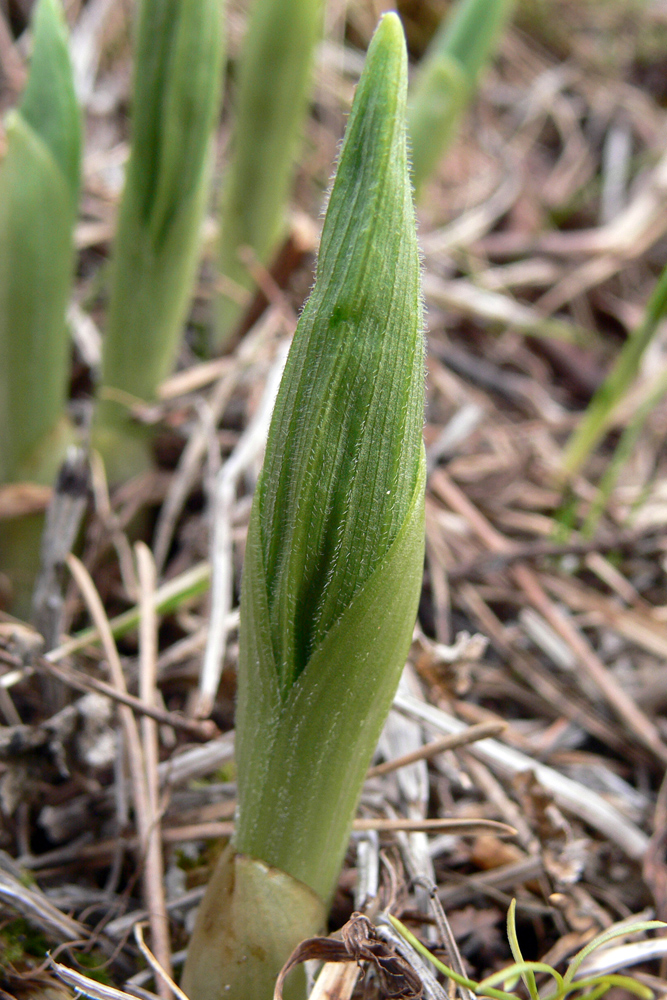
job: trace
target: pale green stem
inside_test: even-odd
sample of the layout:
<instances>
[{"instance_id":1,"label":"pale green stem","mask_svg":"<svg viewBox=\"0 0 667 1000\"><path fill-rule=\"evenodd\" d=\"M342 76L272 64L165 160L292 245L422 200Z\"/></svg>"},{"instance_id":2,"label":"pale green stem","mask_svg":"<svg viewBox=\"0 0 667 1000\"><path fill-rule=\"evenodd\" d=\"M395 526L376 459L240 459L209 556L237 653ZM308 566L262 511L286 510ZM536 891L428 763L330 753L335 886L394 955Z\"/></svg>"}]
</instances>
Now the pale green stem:
<instances>
[{"instance_id":1,"label":"pale green stem","mask_svg":"<svg viewBox=\"0 0 667 1000\"><path fill-rule=\"evenodd\" d=\"M219 104L223 44L222 11L219 0L141 0L135 66L132 144L113 255L111 293L105 336L93 443L103 454L112 483L144 470L149 464L149 430L133 418L132 409L154 402L159 384L173 369L198 265L201 226L209 190L212 136Z\"/></svg>"},{"instance_id":2,"label":"pale green stem","mask_svg":"<svg viewBox=\"0 0 667 1000\"><path fill-rule=\"evenodd\" d=\"M285 215L307 108L315 47L322 34L323 0L255 0L240 58L238 92L234 110L235 120L231 143L231 163L225 180L222 205L219 266L222 277L232 283L241 297L249 296L254 284L247 267L239 258L239 250L247 245L261 265L269 266L285 227ZM216 328L213 337L213 348L220 350L229 344L243 311L239 295L229 294L223 289L218 301Z\"/></svg>"},{"instance_id":3,"label":"pale green stem","mask_svg":"<svg viewBox=\"0 0 667 1000\"><path fill-rule=\"evenodd\" d=\"M416 72L408 109L408 132L412 156L412 177L417 199L453 139L462 113L473 93L485 64L492 55L514 8L514 0L458 0L452 11L437 31Z\"/></svg>"},{"instance_id":4,"label":"pale green stem","mask_svg":"<svg viewBox=\"0 0 667 1000\"><path fill-rule=\"evenodd\" d=\"M74 91L65 22L59 0L38 0L33 19L33 55L28 82L19 107L6 117L7 150L0 166L0 485L24 480L50 485L74 435L65 412L70 361L70 347L65 315L74 270L72 237L78 197L81 132L80 116ZM13 584L12 611L26 618L29 612L31 587L38 567L42 517L33 515L0 523L0 567Z\"/></svg>"}]
</instances>

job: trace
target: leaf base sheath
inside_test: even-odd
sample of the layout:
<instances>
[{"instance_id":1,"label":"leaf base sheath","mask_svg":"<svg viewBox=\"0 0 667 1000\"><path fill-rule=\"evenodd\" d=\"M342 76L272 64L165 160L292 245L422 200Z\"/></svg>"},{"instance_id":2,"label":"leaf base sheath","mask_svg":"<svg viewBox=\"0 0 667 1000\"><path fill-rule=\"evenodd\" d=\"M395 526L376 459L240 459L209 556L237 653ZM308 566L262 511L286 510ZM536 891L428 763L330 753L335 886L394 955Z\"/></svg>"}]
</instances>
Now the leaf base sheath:
<instances>
[{"instance_id":1,"label":"leaf base sheath","mask_svg":"<svg viewBox=\"0 0 667 1000\"><path fill-rule=\"evenodd\" d=\"M322 902L307 886L261 861L239 854L229 845L221 856L198 911L196 924L185 966L182 985L190 1000L251 1000L272 996L276 979L286 958L302 939L321 933L327 917ZM288 979L285 1000L301 1000L305 995L305 977L300 969Z\"/></svg>"}]
</instances>

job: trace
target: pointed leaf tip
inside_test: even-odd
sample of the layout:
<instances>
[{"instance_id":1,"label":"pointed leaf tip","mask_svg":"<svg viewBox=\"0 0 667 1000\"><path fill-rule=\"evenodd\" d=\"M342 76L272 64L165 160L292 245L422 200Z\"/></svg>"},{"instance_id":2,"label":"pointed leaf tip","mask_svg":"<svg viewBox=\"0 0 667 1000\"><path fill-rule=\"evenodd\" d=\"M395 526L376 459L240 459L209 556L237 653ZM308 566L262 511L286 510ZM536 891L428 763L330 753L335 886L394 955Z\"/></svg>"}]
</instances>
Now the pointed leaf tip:
<instances>
[{"instance_id":1,"label":"pointed leaf tip","mask_svg":"<svg viewBox=\"0 0 667 1000\"><path fill-rule=\"evenodd\" d=\"M381 18L371 40L367 53L366 60L365 75L369 76L376 71L376 66L380 62L389 69L397 84L400 93L407 85L407 52L403 27L399 16L393 12L387 12Z\"/></svg>"},{"instance_id":2,"label":"pointed leaf tip","mask_svg":"<svg viewBox=\"0 0 667 1000\"><path fill-rule=\"evenodd\" d=\"M68 43L68 32L60 0L39 0L32 15L34 44L28 81L18 109L21 115L49 150L69 187L74 201L78 193L81 151L81 117L75 92Z\"/></svg>"},{"instance_id":3,"label":"pointed leaf tip","mask_svg":"<svg viewBox=\"0 0 667 1000\"><path fill-rule=\"evenodd\" d=\"M380 19L373 38L382 39L383 44L394 46L396 51L400 50L402 53L405 49L405 38L401 20L397 13L393 11L383 13Z\"/></svg>"},{"instance_id":4,"label":"pointed leaf tip","mask_svg":"<svg viewBox=\"0 0 667 1000\"><path fill-rule=\"evenodd\" d=\"M300 319L277 400L256 502L263 540L268 604L276 662L283 692L289 690L315 650L389 550L410 507L421 463L424 392L423 344L419 262L405 138L406 54L400 20L386 16L374 35L355 96L324 223L314 289Z\"/></svg>"}]
</instances>

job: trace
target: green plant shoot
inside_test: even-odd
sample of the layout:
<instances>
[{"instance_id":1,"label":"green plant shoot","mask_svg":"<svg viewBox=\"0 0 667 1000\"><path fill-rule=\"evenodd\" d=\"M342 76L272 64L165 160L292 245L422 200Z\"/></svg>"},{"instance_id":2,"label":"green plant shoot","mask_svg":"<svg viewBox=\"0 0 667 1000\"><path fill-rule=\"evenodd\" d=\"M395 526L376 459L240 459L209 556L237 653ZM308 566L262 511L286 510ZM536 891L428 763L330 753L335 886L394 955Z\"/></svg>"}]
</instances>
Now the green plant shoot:
<instances>
[{"instance_id":1,"label":"green plant shoot","mask_svg":"<svg viewBox=\"0 0 667 1000\"><path fill-rule=\"evenodd\" d=\"M600 518L608 505L615 485L623 468L629 460L645 425L651 414L667 395L667 370L662 370L655 380L648 393L635 412L624 429L612 456L598 484L598 492L591 504L582 529L582 536L586 538L593 537ZM641 495L633 503L633 514L637 512L641 504Z\"/></svg>"},{"instance_id":2,"label":"green plant shoot","mask_svg":"<svg viewBox=\"0 0 667 1000\"><path fill-rule=\"evenodd\" d=\"M81 141L80 117L74 91L65 24L59 0L40 0L35 10L33 55L28 82L20 106L6 117L7 151L0 165L0 484L21 479L50 482L62 453L55 442L66 437L64 416L69 365L69 340L64 316L71 284L73 260L72 235L78 197Z\"/></svg>"},{"instance_id":3,"label":"green plant shoot","mask_svg":"<svg viewBox=\"0 0 667 1000\"><path fill-rule=\"evenodd\" d=\"M147 430L132 418L132 406L154 402L158 385L173 368L198 264L201 225L209 189L212 137L219 105L223 43L221 0L141 0L136 51L131 136L132 144L113 257L110 301L104 340L99 398L93 441L105 458L110 480L119 480L147 468Z\"/></svg>"},{"instance_id":4,"label":"green plant shoot","mask_svg":"<svg viewBox=\"0 0 667 1000\"><path fill-rule=\"evenodd\" d=\"M222 349L230 342L243 311L238 295L249 294L254 284L238 253L243 246L250 247L259 262L268 266L284 230L286 206L307 107L315 47L322 34L323 0L255 0L240 59L238 88L231 148L231 163L223 192L219 265L223 279L236 288L236 296L223 290L219 298L213 347Z\"/></svg>"},{"instance_id":5,"label":"green plant shoot","mask_svg":"<svg viewBox=\"0 0 667 1000\"><path fill-rule=\"evenodd\" d=\"M73 232L78 198L81 148L81 127L68 50L67 31L59 0L38 0L33 19L33 53L28 81L20 105L6 117L6 152L0 164L0 486L17 480L51 484L73 434L65 410L69 372L69 340L65 317L73 273ZM32 577L37 567L41 517L33 516L4 524L1 533L2 567L13 581L17 612L26 613Z\"/></svg>"},{"instance_id":6,"label":"green plant shoot","mask_svg":"<svg viewBox=\"0 0 667 1000\"><path fill-rule=\"evenodd\" d=\"M408 108L408 131L412 155L412 177L417 199L455 135L458 122L474 91L483 68L495 49L514 8L514 0L458 0L448 18L442 23L429 46L417 71Z\"/></svg>"},{"instance_id":7,"label":"green plant shoot","mask_svg":"<svg viewBox=\"0 0 667 1000\"><path fill-rule=\"evenodd\" d=\"M644 353L656 334L660 322L667 312L667 268L664 268L648 303L641 324L630 335L624 344L608 376L593 397L578 427L567 443L563 457L563 469L566 476L571 477L579 470L592 450L609 428L615 410L626 394L636 376Z\"/></svg>"},{"instance_id":8,"label":"green plant shoot","mask_svg":"<svg viewBox=\"0 0 667 1000\"><path fill-rule=\"evenodd\" d=\"M396 688L412 636L423 571L425 466L423 445L424 359L419 263L405 139L406 55L402 27L395 14L386 14L373 37L353 105L324 224L314 289L299 322L275 406L264 465L251 512L242 592L236 740L239 806L234 840L218 866L201 907L185 968L184 988L192 1000L270 999L277 972L298 940L320 929L334 892L364 777ZM265 955L263 963L254 956L258 945Z\"/></svg>"}]
</instances>

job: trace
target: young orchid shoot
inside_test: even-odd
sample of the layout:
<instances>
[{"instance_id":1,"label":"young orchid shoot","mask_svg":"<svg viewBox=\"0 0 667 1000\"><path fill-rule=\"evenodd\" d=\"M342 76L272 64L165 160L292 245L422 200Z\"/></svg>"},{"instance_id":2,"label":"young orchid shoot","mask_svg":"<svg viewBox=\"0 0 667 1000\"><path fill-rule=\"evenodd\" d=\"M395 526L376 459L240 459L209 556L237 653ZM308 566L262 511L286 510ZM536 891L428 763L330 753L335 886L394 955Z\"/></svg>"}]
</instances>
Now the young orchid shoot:
<instances>
[{"instance_id":1,"label":"young orchid shoot","mask_svg":"<svg viewBox=\"0 0 667 1000\"><path fill-rule=\"evenodd\" d=\"M408 133L410 142L412 178L418 200L425 184L435 171L446 150L454 138L459 121L474 92L485 65L493 54L514 9L515 0L458 0L435 34L416 72L408 109Z\"/></svg>"},{"instance_id":2,"label":"young orchid shoot","mask_svg":"<svg viewBox=\"0 0 667 1000\"><path fill-rule=\"evenodd\" d=\"M170 374L176 358L199 259L200 233L210 186L211 148L220 99L223 42L223 16L221 0L140 0L135 64L132 142L112 263L110 302L105 335L93 442L103 455L111 481L120 481L148 467L148 429L135 419L131 409L155 402L158 384Z\"/></svg>"},{"instance_id":3,"label":"young orchid shoot","mask_svg":"<svg viewBox=\"0 0 667 1000\"><path fill-rule=\"evenodd\" d=\"M65 315L73 277L73 233L78 201L81 151L81 120L74 89L66 23L59 0L38 0L33 13L33 51L29 78L20 103L6 118L6 151L0 162L0 485L25 481L50 486L74 434L65 411L70 362L70 345ZM14 611L27 615L31 587L38 564L42 517L32 515L2 522L0 533L1 568L13 582Z\"/></svg>"},{"instance_id":4,"label":"young orchid shoot","mask_svg":"<svg viewBox=\"0 0 667 1000\"><path fill-rule=\"evenodd\" d=\"M255 0L250 12L249 23L240 58L235 120L231 142L231 162L225 181L222 200L219 269L223 279L236 290L235 298L222 289L217 302L216 328L212 340L214 349L228 348L244 310L238 295L250 294L255 283L238 254L242 247L249 247L260 263L268 267L285 231L286 209L308 105L315 49L322 35L324 0Z\"/></svg>"},{"instance_id":5,"label":"young orchid shoot","mask_svg":"<svg viewBox=\"0 0 667 1000\"><path fill-rule=\"evenodd\" d=\"M254 499L247 542L242 594L236 737L238 812L234 840L221 859L202 903L186 964L183 986L191 1000L270 1000L278 971L298 941L321 930L336 886L364 777L398 684L412 636L423 572L425 463L422 436L424 397L424 352L419 260L405 136L407 61L402 27L396 14L386 14L373 36L352 108L325 219L314 288L299 321L276 402L263 469Z\"/></svg>"}]
</instances>

